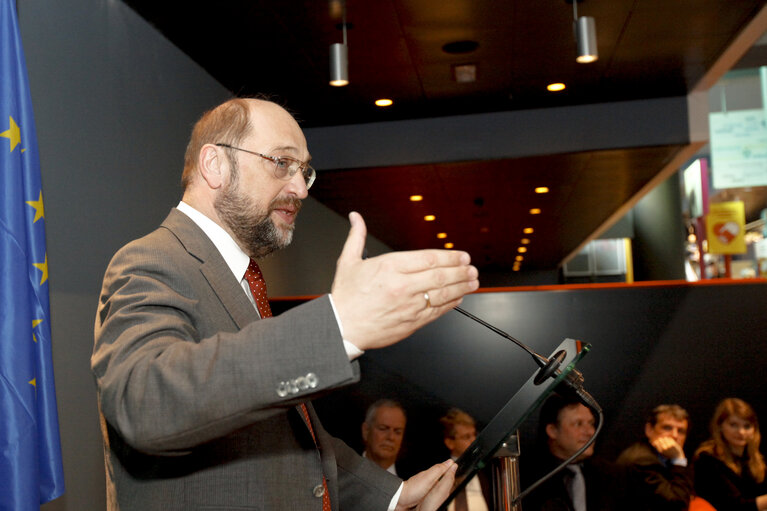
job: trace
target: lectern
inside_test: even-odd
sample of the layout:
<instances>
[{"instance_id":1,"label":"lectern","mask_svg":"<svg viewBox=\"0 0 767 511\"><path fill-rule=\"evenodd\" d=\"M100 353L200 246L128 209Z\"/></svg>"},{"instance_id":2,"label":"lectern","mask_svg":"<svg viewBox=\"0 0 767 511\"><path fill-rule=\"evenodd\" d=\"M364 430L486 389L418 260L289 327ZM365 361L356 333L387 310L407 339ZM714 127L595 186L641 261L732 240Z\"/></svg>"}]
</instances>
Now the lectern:
<instances>
[{"instance_id":1,"label":"lectern","mask_svg":"<svg viewBox=\"0 0 767 511\"><path fill-rule=\"evenodd\" d=\"M493 484L496 503L495 509L504 511L519 510L521 506L513 503L520 491L518 463L519 447L517 431L520 426L566 376L573 371L576 365L589 350L590 345L569 338L564 340L553 353L551 359L561 356L560 352L564 351L565 355L558 369L550 377L536 383L538 373L532 375L526 382L508 401L480 433L475 440L457 460L458 465L454 487L444 506L454 499L457 495L479 471L489 465L493 466Z\"/></svg>"}]
</instances>

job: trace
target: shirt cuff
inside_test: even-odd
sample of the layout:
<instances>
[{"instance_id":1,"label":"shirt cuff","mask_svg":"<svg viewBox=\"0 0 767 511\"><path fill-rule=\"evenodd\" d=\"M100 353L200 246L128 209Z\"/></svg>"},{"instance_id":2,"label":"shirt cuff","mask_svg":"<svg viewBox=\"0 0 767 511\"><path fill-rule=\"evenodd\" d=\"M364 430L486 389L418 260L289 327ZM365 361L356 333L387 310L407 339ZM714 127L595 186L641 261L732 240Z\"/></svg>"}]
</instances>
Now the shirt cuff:
<instances>
[{"instance_id":1,"label":"shirt cuff","mask_svg":"<svg viewBox=\"0 0 767 511\"><path fill-rule=\"evenodd\" d=\"M395 494L391 501L387 511L394 511L396 507L404 486L404 481L400 486L398 490Z\"/></svg>"},{"instance_id":2,"label":"shirt cuff","mask_svg":"<svg viewBox=\"0 0 767 511\"><path fill-rule=\"evenodd\" d=\"M688 463L688 462L687 458L676 458L671 460L671 464L683 467L687 467Z\"/></svg>"},{"instance_id":3,"label":"shirt cuff","mask_svg":"<svg viewBox=\"0 0 767 511\"><path fill-rule=\"evenodd\" d=\"M356 345L345 339L342 325L338 316L338 314L333 301L332 294L328 294L329 300L343 341L345 351L350 361L355 359L364 354L364 351L359 349Z\"/></svg>"}]
</instances>

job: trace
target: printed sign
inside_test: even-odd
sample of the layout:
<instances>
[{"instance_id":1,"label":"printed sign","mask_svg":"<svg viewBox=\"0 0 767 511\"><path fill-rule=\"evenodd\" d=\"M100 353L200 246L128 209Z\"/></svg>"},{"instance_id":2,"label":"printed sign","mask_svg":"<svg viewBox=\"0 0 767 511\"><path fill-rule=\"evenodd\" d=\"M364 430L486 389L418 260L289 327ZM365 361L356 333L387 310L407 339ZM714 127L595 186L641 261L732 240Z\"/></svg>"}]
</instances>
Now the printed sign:
<instances>
[{"instance_id":1,"label":"printed sign","mask_svg":"<svg viewBox=\"0 0 767 511\"><path fill-rule=\"evenodd\" d=\"M731 202L713 203L709 205L709 213L706 217L706 225L708 245L708 252L712 254L737 254L746 252L745 235L745 213L743 201Z\"/></svg>"}]
</instances>

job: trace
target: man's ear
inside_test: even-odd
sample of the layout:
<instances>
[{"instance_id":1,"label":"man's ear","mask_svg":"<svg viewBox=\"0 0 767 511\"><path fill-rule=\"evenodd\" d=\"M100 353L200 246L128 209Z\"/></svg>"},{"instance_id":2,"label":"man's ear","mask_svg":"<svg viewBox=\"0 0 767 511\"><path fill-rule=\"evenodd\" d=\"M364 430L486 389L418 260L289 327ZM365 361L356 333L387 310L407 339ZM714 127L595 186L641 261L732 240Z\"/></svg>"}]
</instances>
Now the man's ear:
<instances>
[{"instance_id":1,"label":"man's ear","mask_svg":"<svg viewBox=\"0 0 767 511\"><path fill-rule=\"evenodd\" d=\"M198 171L203 179L211 189L219 189L224 183L225 176L229 171L228 163L222 149L212 144L205 144L200 151L198 159Z\"/></svg>"},{"instance_id":2,"label":"man's ear","mask_svg":"<svg viewBox=\"0 0 767 511\"><path fill-rule=\"evenodd\" d=\"M455 446L455 441L454 439L449 437L445 437L443 440L445 445L451 452L454 450Z\"/></svg>"},{"instance_id":3,"label":"man's ear","mask_svg":"<svg viewBox=\"0 0 767 511\"><path fill-rule=\"evenodd\" d=\"M368 430L368 424L364 422L362 423L361 432L363 440L364 443L367 444Z\"/></svg>"},{"instance_id":4,"label":"man's ear","mask_svg":"<svg viewBox=\"0 0 767 511\"><path fill-rule=\"evenodd\" d=\"M653 427L650 423L646 423L645 426L645 434L648 439L650 438L653 431Z\"/></svg>"},{"instance_id":5,"label":"man's ear","mask_svg":"<svg viewBox=\"0 0 767 511\"><path fill-rule=\"evenodd\" d=\"M556 425L554 424L548 424L545 429L546 433L549 438L553 440L557 438L558 434L558 430Z\"/></svg>"}]
</instances>

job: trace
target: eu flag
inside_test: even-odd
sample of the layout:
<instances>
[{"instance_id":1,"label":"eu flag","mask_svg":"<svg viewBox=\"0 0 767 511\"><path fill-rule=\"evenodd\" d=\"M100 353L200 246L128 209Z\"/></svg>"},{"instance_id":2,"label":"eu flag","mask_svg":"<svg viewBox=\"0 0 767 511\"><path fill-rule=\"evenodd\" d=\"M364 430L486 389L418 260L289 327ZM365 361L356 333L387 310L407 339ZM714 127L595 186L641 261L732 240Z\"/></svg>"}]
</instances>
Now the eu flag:
<instances>
[{"instance_id":1,"label":"eu flag","mask_svg":"<svg viewBox=\"0 0 767 511\"><path fill-rule=\"evenodd\" d=\"M61 495L64 491L64 484L51 354L48 272L40 165L27 75L15 9L15 0L0 0L0 511L39 511L40 505Z\"/></svg>"}]
</instances>

